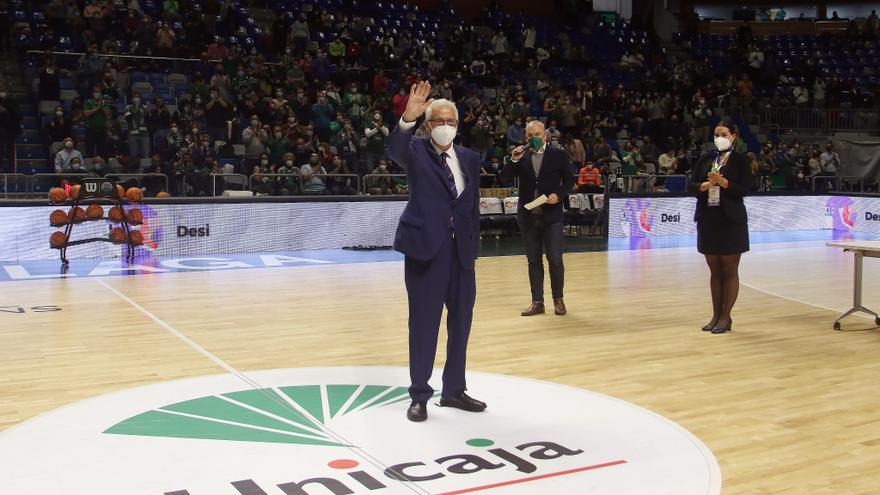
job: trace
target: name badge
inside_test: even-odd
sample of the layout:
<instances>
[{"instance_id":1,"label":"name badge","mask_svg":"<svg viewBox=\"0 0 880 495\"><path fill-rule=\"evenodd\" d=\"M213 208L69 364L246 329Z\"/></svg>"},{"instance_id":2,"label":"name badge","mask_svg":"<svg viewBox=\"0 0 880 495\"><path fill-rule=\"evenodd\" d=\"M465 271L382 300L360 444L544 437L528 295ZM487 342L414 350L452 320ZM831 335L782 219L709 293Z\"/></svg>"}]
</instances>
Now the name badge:
<instances>
[{"instance_id":1,"label":"name badge","mask_svg":"<svg viewBox=\"0 0 880 495\"><path fill-rule=\"evenodd\" d=\"M720 186L716 185L712 186L708 189L708 206L720 206Z\"/></svg>"}]
</instances>

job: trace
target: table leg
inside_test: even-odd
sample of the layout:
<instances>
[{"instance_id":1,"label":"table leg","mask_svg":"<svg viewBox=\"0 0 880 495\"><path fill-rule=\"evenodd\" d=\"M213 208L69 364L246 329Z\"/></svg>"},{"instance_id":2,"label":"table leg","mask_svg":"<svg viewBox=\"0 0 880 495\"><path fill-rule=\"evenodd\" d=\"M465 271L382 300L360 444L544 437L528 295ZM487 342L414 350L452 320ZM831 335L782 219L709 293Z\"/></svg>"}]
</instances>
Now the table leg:
<instances>
[{"instance_id":1,"label":"table leg","mask_svg":"<svg viewBox=\"0 0 880 495\"><path fill-rule=\"evenodd\" d=\"M875 324L880 325L880 317L877 313L867 309L862 304L862 289L863 267L863 260L864 256L862 252L858 251L853 251L854 257L853 290L853 307L842 314L835 320L833 326L834 330L841 330L840 321L850 315L860 311L868 314L874 316L875 320Z\"/></svg>"}]
</instances>

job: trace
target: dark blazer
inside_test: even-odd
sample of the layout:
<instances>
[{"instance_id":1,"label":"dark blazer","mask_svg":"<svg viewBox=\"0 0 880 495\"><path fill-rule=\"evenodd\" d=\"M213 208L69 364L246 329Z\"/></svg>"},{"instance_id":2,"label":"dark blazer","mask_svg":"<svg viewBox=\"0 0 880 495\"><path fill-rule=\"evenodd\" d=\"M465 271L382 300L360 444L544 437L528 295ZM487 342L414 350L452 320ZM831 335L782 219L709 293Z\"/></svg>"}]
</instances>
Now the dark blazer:
<instances>
[{"instance_id":1,"label":"dark blazer","mask_svg":"<svg viewBox=\"0 0 880 495\"><path fill-rule=\"evenodd\" d=\"M412 135L418 125L411 130L403 131L396 127L389 136L388 156L406 170L409 195L409 201L400 219L394 242L394 249L416 260L429 261L437 255L448 232L450 217L456 230L455 239L462 266L470 269L474 268L479 240L480 166L479 155L473 151L457 145L453 146L467 185L458 197L454 198L447 184L447 179L438 154L428 138L417 138Z\"/></svg>"},{"instance_id":2,"label":"dark blazer","mask_svg":"<svg viewBox=\"0 0 880 495\"><path fill-rule=\"evenodd\" d=\"M535 177L531 159L532 151L528 149L518 162L508 162L500 172L500 176L503 181L511 182L515 176L519 178L519 196L518 215L531 214L524 206L538 195L555 193L560 201L553 205L545 204L542 207L544 218L547 223L561 222L563 218L563 205L572 189L575 180L571 161L563 149L552 147L548 144L545 149L543 162L538 177Z\"/></svg>"},{"instance_id":3,"label":"dark blazer","mask_svg":"<svg viewBox=\"0 0 880 495\"><path fill-rule=\"evenodd\" d=\"M727 219L736 224L747 224L747 214L743 199L753 181L751 167L748 157L744 154L732 151L726 163L720 170L721 175L729 181L728 188L720 188L720 207ZM700 184L708 180L708 175L717 156L717 152L711 152L701 156L694 168L691 178L691 190L697 193L697 203L694 216L694 221L699 221L708 205L708 191L699 192Z\"/></svg>"}]
</instances>

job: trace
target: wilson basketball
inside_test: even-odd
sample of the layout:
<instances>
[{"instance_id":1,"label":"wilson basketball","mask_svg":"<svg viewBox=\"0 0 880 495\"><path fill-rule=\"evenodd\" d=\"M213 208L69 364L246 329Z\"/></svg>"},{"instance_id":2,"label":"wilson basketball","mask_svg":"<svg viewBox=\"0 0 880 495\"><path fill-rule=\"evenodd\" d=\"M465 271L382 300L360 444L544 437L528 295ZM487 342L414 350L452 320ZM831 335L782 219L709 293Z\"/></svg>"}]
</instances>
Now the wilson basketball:
<instances>
[{"instance_id":1,"label":"wilson basketball","mask_svg":"<svg viewBox=\"0 0 880 495\"><path fill-rule=\"evenodd\" d=\"M130 239L133 245L142 245L144 240L143 234L138 230L134 230L130 231Z\"/></svg>"},{"instance_id":2,"label":"wilson basketball","mask_svg":"<svg viewBox=\"0 0 880 495\"><path fill-rule=\"evenodd\" d=\"M161 192L157 193L156 198L170 198L171 196L168 192L164 191L159 191Z\"/></svg>"},{"instance_id":3,"label":"wilson basketball","mask_svg":"<svg viewBox=\"0 0 880 495\"><path fill-rule=\"evenodd\" d=\"M57 231L50 235L50 246L55 249L58 249L65 246L67 242L67 238L63 232Z\"/></svg>"},{"instance_id":4,"label":"wilson basketball","mask_svg":"<svg viewBox=\"0 0 880 495\"><path fill-rule=\"evenodd\" d=\"M50 225L54 227L59 227L67 224L68 220L67 213L61 210L54 210L50 215Z\"/></svg>"},{"instance_id":5,"label":"wilson basketball","mask_svg":"<svg viewBox=\"0 0 880 495\"><path fill-rule=\"evenodd\" d=\"M125 189L121 184L117 184L116 188L117 192L117 197L121 199L125 198Z\"/></svg>"},{"instance_id":6,"label":"wilson basketball","mask_svg":"<svg viewBox=\"0 0 880 495\"><path fill-rule=\"evenodd\" d=\"M124 231L120 228L112 228L109 233L109 240L115 244L120 244L126 242L126 236Z\"/></svg>"},{"instance_id":7,"label":"wilson basketball","mask_svg":"<svg viewBox=\"0 0 880 495\"><path fill-rule=\"evenodd\" d=\"M83 222L86 218L86 212L80 206L75 208L71 209L68 215L70 221L76 223Z\"/></svg>"},{"instance_id":8,"label":"wilson basketball","mask_svg":"<svg viewBox=\"0 0 880 495\"><path fill-rule=\"evenodd\" d=\"M91 204L86 210L86 215L88 219L93 220L101 219L104 215L104 211L103 207L97 204Z\"/></svg>"},{"instance_id":9,"label":"wilson basketball","mask_svg":"<svg viewBox=\"0 0 880 495\"><path fill-rule=\"evenodd\" d=\"M125 196L128 201L132 203L137 203L143 200L143 192L140 188L134 187L130 187L126 192Z\"/></svg>"},{"instance_id":10,"label":"wilson basketball","mask_svg":"<svg viewBox=\"0 0 880 495\"><path fill-rule=\"evenodd\" d=\"M124 214L123 210L119 207L113 206L109 211L109 219L114 222L120 222L124 219Z\"/></svg>"},{"instance_id":11,"label":"wilson basketball","mask_svg":"<svg viewBox=\"0 0 880 495\"><path fill-rule=\"evenodd\" d=\"M81 185L76 184L78 185L72 185L70 189L70 198L73 200L78 200L81 187Z\"/></svg>"},{"instance_id":12,"label":"wilson basketball","mask_svg":"<svg viewBox=\"0 0 880 495\"><path fill-rule=\"evenodd\" d=\"M143 221L143 215L141 211L137 208L133 208L128 211L126 215L128 223L135 225L141 224Z\"/></svg>"},{"instance_id":13,"label":"wilson basketball","mask_svg":"<svg viewBox=\"0 0 880 495\"><path fill-rule=\"evenodd\" d=\"M62 188L55 187L50 189L49 194L50 201L55 204L59 204L64 202L68 196L65 190Z\"/></svg>"}]
</instances>

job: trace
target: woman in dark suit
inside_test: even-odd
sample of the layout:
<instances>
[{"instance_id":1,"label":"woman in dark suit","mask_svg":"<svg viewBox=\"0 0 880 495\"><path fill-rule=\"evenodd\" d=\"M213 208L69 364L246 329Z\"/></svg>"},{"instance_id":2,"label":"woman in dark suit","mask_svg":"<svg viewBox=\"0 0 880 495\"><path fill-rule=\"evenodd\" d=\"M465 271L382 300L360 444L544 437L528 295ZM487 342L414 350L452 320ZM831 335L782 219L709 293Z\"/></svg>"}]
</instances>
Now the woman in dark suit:
<instances>
[{"instance_id":1,"label":"woman in dark suit","mask_svg":"<svg viewBox=\"0 0 880 495\"><path fill-rule=\"evenodd\" d=\"M715 144L717 151L703 155L694 168L690 184L697 193L697 202L694 219L697 223L697 239L698 251L704 255L711 272L710 284L713 307L713 318L701 330L718 334L732 330L731 310L737 298L739 286L738 266L742 252L749 251L749 241L746 211L743 198L752 182L752 174L749 161L745 154L733 150L738 136L736 126L730 122L723 120L715 128Z\"/></svg>"}]
</instances>

